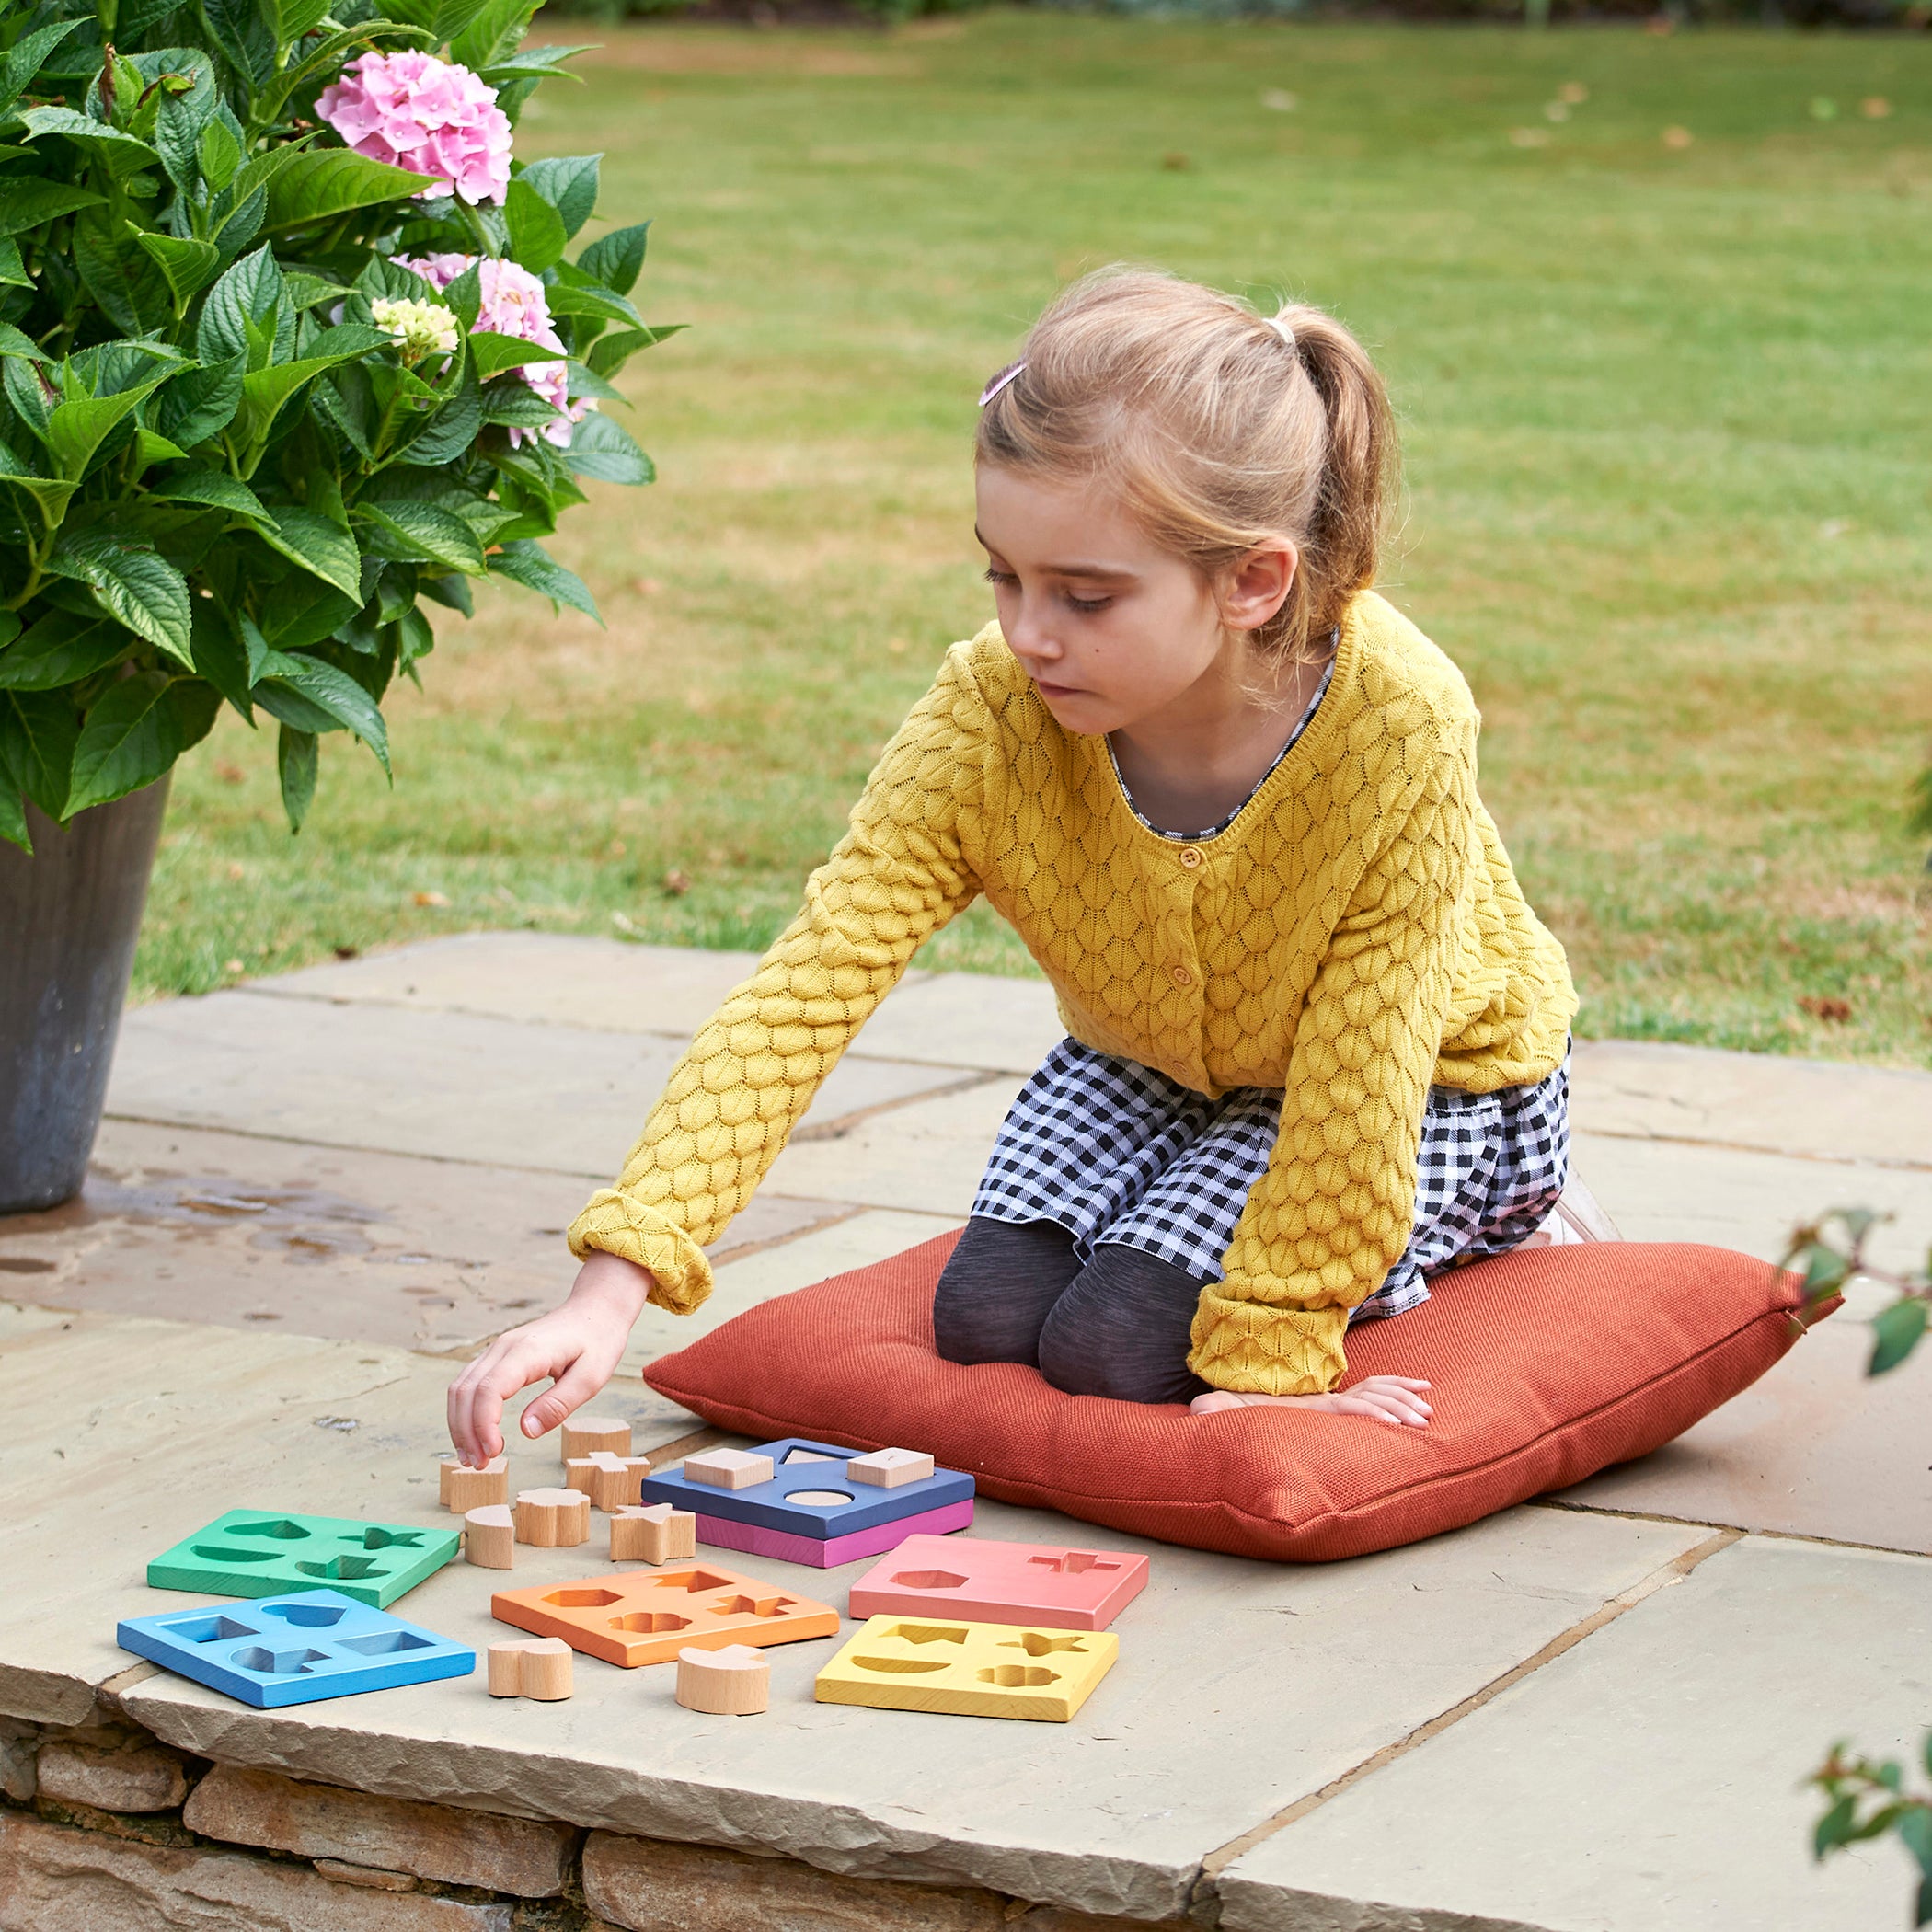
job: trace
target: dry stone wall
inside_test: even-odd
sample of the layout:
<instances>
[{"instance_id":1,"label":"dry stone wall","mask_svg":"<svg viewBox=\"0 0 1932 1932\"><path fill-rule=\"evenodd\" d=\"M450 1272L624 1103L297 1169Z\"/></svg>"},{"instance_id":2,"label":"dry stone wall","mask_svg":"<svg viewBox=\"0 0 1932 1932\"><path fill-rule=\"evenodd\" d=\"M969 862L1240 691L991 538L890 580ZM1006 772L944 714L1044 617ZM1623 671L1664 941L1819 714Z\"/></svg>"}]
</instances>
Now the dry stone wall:
<instances>
[{"instance_id":1,"label":"dry stone wall","mask_svg":"<svg viewBox=\"0 0 1932 1932\"><path fill-rule=\"evenodd\" d=\"M1140 1923L1061 1912L985 1891L836 1877L791 1859L652 1840L379 1795L192 1757L167 1746L112 1710L82 1726L43 1726L0 1715L0 1932L1154 1932Z\"/></svg>"}]
</instances>

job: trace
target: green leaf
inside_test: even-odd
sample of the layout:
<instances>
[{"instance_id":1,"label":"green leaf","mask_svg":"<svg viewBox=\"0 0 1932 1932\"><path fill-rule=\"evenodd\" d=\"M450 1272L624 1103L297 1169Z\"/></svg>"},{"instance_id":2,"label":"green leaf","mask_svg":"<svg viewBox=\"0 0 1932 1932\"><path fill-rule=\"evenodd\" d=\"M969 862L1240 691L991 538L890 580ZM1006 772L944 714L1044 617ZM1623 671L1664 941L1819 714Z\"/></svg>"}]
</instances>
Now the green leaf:
<instances>
[{"instance_id":1,"label":"green leaf","mask_svg":"<svg viewBox=\"0 0 1932 1932\"><path fill-rule=\"evenodd\" d=\"M198 0L204 25L232 68L260 88L272 75L277 51L274 35L256 0Z\"/></svg>"},{"instance_id":2,"label":"green leaf","mask_svg":"<svg viewBox=\"0 0 1932 1932\"><path fill-rule=\"evenodd\" d=\"M211 121L201 136L198 144L198 155L202 177L213 190L218 193L228 187L242 164L243 151L236 137L220 120Z\"/></svg>"},{"instance_id":3,"label":"green leaf","mask_svg":"<svg viewBox=\"0 0 1932 1932\"><path fill-rule=\"evenodd\" d=\"M212 63L200 50L170 49L161 56L167 72L187 78L191 85L182 91L163 83L158 94L154 144L168 178L183 194L191 194L201 178L200 146L203 134L213 123L218 99Z\"/></svg>"},{"instance_id":4,"label":"green leaf","mask_svg":"<svg viewBox=\"0 0 1932 1932\"><path fill-rule=\"evenodd\" d=\"M190 298L213 279L221 261L221 252L212 242L178 238L153 233L129 222L128 227L138 245L158 264L178 305L185 306Z\"/></svg>"},{"instance_id":5,"label":"green leaf","mask_svg":"<svg viewBox=\"0 0 1932 1932\"><path fill-rule=\"evenodd\" d=\"M618 294L628 295L636 282L645 260L650 223L647 222L618 229L592 242L579 254L577 268Z\"/></svg>"},{"instance_id":6,"label":"green leaf","mask_svg":"<svg viewBox=\"0 0 1932 1932\"><path fill-rule=\"evenodd\" d=\"M59 476L76 482L86 475L89 462L105 440L155 389L169 379L170 371L134 386L109 396L61 403L51 412L46 430L47 447Z\"/></svg>"},{"instance_id":7,"label":"green leaf","mask_svg":"<svg viewBox=\"0 0 1932 1932\"><path fill-rule=\"evenodd\" d=\"M450 54L457 63L477 70L516 52L540 0L488 0L464 31L451 44Z\"/></svg>"},{"instance_id":8,"label":"green leaf","mask_svg":"<svg viewBox=\"0 0 1932 1932\"><path fill-rule=\"evenodd\" d=\"M204 468L175 473L153 487L148 494L160 500L198 503L229 510L247 517L266 522L270 514L251 489L224 471Z\"/></svg>"},{"instance_id":9,"label":"green leaf","mask_svg":"<svg viewBox=\"0 0 1932 1932\"><path fill-rule=\"evenodd\" d=\"M1897 1835L1919 1865L1923 1872L1932 1875L1932 1809L1920 1802L1902 1811L1896 1826Z\"/></svg>"},{"instance_id":10,"label":"green leaf","mask_svg":"<svg viewBox=\"0 0 1932 1932\"><path fill-rule=\"evenodd\" d=\"M196 599L194 604L191 642L194 669L200 677L206 680L245 719L253 723L253 709L248 698L252 681L247 650L232 622L213 599Z\"/></svg>"},{"instance_id":11,"label":"green leaf","mask_svg":"<svg viewBox=\"0 0 1932 1932\"><path fill-rule=\"evenodd\" d=\"M317 737L312 732L297 730L284 724L280 729L278 743L278 766L282 796L292 834L299 833L313 800L318 776Z\"/></svg>"},{"instance_id":12,"label":"green leaf","mask_svg":"<svg viewBox=\"0 0 1932 1932\"><path fill-rule=\"evenodd\" d=\"M31 139L52 135L78 141L132 149L158 161L159 157L151 144L109 124L67 108L38 107L22 110L18 117Z\"/></svg>"},{"instance_id":13,"label":"green leaf","mask_svg":"<svg viewBox=\"0 0 1932 1932\"><path fill-rule=\"evenodd\" d=\"M359 325L346 325L326 332L318 342L351 339L338 349L297 361L251 372L242 379L242 400L236 418L236 431L246 448L256 452L265 444L282 410L311 382L325 372L388 346L390 339L385 331Z\"/></svg>"},{"instance_id":14,"label":"green leaf","mask_svg":"<svg viewBox=\"0 0 1932 1932\"><path fill-rule=\"evenodd\" d=\"M261 0L278 44L284 47L304 38L318 25L328 10L328 0Z\"/></svg>"},{"instance_id":15,"label":"green leaf","mask_svg":"<svg viewBox=\"0 0 1932 1932\"><path fill-rule=\"evenodd\" d=\"M144 472L155 464L185 458L188 453L168 439L144 427L137 429L134 443L135 462L138 470Z\"/></svg>"},{"instance_id":16,"label":"green leaf","mask_svg":"<svg viewBox=\"0 0 1932 1932\"><path fill-rule=\"evenodd\" d=\"M648 484L655 479L654 466L626 431L604 414L592 413L575 426L571 442L563 454L566 464L578 476L613 483L634 485Z\"/></svg>"},{"instance_id":17,"label":"green leaf","mask_svg":"<svg viewBox=\"0 0 1932 1932\"><path fill-rule=\"evenodd\" d=\"M1926 1301L1915 1298L1897 1301L1880 1312L1873 1320L1874 1346L1867 1374L1876 1376L1896 1367L1912 1354L1926 1329L1928 1310Z\"/></svg>"},{"instance_id":18,"label":"green leaf","mask_svg":"<svg viewBox=\"0 0 1932 1932\"><path fill-rule=\"evenodd\" d=\"M436 178L362 156L348 149L311 149L297 154L269 184L266 224L270 230L313 224L353 210L413 197Z\"/></svg>"},{"instance_id":19,"label":"green leaf","mask_svg":"<svg viewBox=\"0 0 1932 1932\"><path fill-rule=\"evenodd\" d=\"M122 658L135 641L118 625L103 618L89 619L57 610L38 620L5 651L0 651L0 687L29 691L54 690L93 676Z\"/></svg>"},{"instance_id":20,"label":"green leaf","mask_svg":"<svg viewBox=\"0 0 1932 1932\"><path fill-rule=\"evenodd\" d=\"M38 228L62 214L103 204L103 197L90 190L38 178L7 180L6 196L0 200L0 237L16 236Z\"/></svg>"},{"instance_id":21,"label":"green leaf","mask_svg":"<svg viewBox=\"0 0 1932 1932\"><path fill-rule=\"evenodd\" d=\"M6 485L32 499L40 512L46 530L51 532L58 526L65 516L71 499L79 486L76 481L51 479L19 470L0 455L0 485Z\"/></svg>"},{"instance_id":22,"label":"green leaf","mask_svg":"<svg viewBox=\"0 0 1932 1932\"><path fill-rule=\"evenodd\" d=\"M435 413L427 417L422 427L398 451L413 465L435 466L446 464L466 454L473 444L482 421L480 387L473 370L466 372L463 383Z\"/></svg>"},{"instance_id":23,"label":"green leaf","mask_svg":"<svg viewBox=\"0 0 1932 1932\"><path fill-rule=\"evenodd\" d=\"M359 503L354 513L379 533L369 546L372 554L389 556L400 560L425 560L467 575L482 575L488 568L482 546L471 526L452 512L424 502L402 500L381 503Z\"/></svg>"},{"instance_id":24,"label":"green leaf","mask_svg":"<svg viewBox=\"0 0 1932 1932\"><path fill-rule=\"evenodd\" d=\"M327 721L321 729L346 728L370 746L386 773L390 770L386 731L380 711L362 687L338 668L312 657L269 650L263 663L264 675L254 696L271 714L302 729L317 729L276 708L293 696L304 701L312 713L318 712Z\"/></svg>"},{"instance_id":25,"label":"green leaf","mask_svg":"<svg viewBox=\"0 0 1932 1932\"><path fill-rule=\"evenodd\" d=\"M478 382L486 382L508 370L540 362L567 360L564 351L504 334L484 331L471 334L467 339L471 365Z\"/></svg>"},{"instance_id":26,"label":"green leaf","mask_svg":"<svg viewBox=\"0 0 1932 1932\"><path fill-rule=\"evenodd\" d=\"M11 107L34 79L54 49L84 22L75 17L26 34L8 51L4 68L0 68L0 111Z\"/></svg>"},{"instance_id":27,"label":"green leaf","mask_svg":"<svg viewBox=\"0 0 1932 1932\"><path fill-rule=\"evenodd\" d=\"M526 178L519 178L510 182L505 205L511 259L538 275L562 259L569 236L564 221L558 210L543 198Z\"/></svg>"},{"instance_id":28,"label":"green leaf","mask_svg":"<svg viewBox=\"0 0 1932 1932\"><path fill-rule=\"evenodd\" d=\"M592 48L595 43L580 43L572 45L552 44L520 50L493 61L477 71L486 83L500 89L512 89L553 77L581 83L581 77L559 63Z\"/></svg>"},{"instance_id":29,"label":"green leaf","mask_svg":"<svg viewBox=\"0 0 1932 1932\"><path fill-rule=\"evenodd\" d=\"M1852 1832L1857 1804L1856 1794L1846 1794L1836 1800L1819 1820L1813 1831L1813 1858L1823 1859L1828 1852L1847 1842Z\"/></svg>"},{"instance_id":30,"label":"green leaf","mask_svg":"<svg viewBox=\"0 0 1932 1932\"><path fill-rule=\"evenodd\" d=\"M557 408L521 381L503 380L492 383L482 394L482 419L485 422L541 430L559 420Z\"/></svg>"},{"instance_id":31,"label":"green leaf","mask_svg":"<svg viewBox=\"0 0 1932 1932\"><path fill-rule=\"evenodd\" d=\"M4 762L0 757L0 837L30 856L33 850L21 792L12 780Z\"/></svg>"},{"instance_id":32,"label":"green leaf","mask_svg":"<svg viewBox=\"0 0 1932 1932\"><path fill-rule=\"evenodd\" d=\"M125 334L138 336L164 328L174 320L173 302L167 282L157 264L129 236L124 223L117 223L106 210L85 210L73 224L73 262L90 294Z\"/></svg>"},{"instance_id":33,"label":"green leaf","mask_svg":"<svg viewBox=\"0 0 1932 1932\"><path fill-rule=\"evenodd\" d=\"M571 264L559 263L560 280L546 288L547 305L553 316L583 316L609 322L622 322L640 329L646 327L628 299L599 285L560 279L564 270L573 277L580 273Z\"/></svg>"},{"instance_id":34,"label":"green leaf","mask_svg":"<svg viewBox=\"0 0 1932 1932\"><path fill-rule=\"evenodd\" d=\"M26 271L16 240L0 240L0 286L33 287L32 278Z\"/></svg>"},{"instance_id":35,"label":"green leaf","mask_svg":"<svg viewBox=\"0 0 1932 1932\"><path fill-rule=\"evenodd\" d=\"M201 363L212 364L236 354L247 354L250 367L264 367L276 352L293 348L293 311L289 311L286 346L280 314L286 293L281 271L270 248L265 245L233 264L215 283L204 300L197 331L196 354Z\"/></svg>"},{"instance_id":36,"label":"green leaf","mask_svg":"<svg viewBox=\"0 0 1932 1932\"><path fill-rule=\"evenodd\" d=\"M568 238L575 236L594 211L598 191L600 155L546 157L528 164L517 178L535 191L560 217Z\"/></svg>"},{"instance_id":37,"label":"green leaf","mask_svg":"<svg viewBox=\"0 0 1932 1932\"><path fill-rule=\"evenodd\" d=\"M535 541L522 540L506 543L490 559L490 575L504 577L550 600L554 610L568 604L602 623L601 615L588 589L576 574L556 561Z\"/></svg>"},{"instance_id":38,"label":"green leaf","mask_svg":"<svg viewBox=\"0 0 1932 1932\"><path fill-rule=\"evenodd\" d=\"M22 621L16 611L0 606L0 648L18 638L22 629Z\"/></svg>"},{"instance_id":39,"label":"green leaf","mask_svg":"<svg viewBox=\"0 0 1932 1932\"><path fill-rule=\"evenodd\" d=\"M64 691L0 693L0 764L4 764L18 787L50 818L61 822L66 815L74 749L79 727L75 707Z\"/></svg>"},{"instance_id":40,"label":"green leaf","mask_svg":"<svg viewBox=\"0 0 1932 1932\"><path fill-rule=\"evenodd\" d=\"M45 566L49 572L89 584L102 606L131 630L186 665L191 666L190 598L183 575L150 548L123 543L98 529L63 533Z\"/></svg>"},{"instance_id":41,"label":"green leaf","mask_svg":"<svg viewBox=\"0 0 1932 1932\"><path fill-rule=\"evenodd\" d=\"M176 377L157 395L151 412L161 432L187 450L218 434L231 421L240 402L247 359L245 351Z\"/></svg>"},{"instance_id":42,"label":"green leaf","mask_svg":"<svg viewBox=\"0 0 1932 1932\"><path fill-rule=\"evenodd\" d=\"M621 368L632 354L654 346L684 329L686 324L648 327L601 337L591 345L586 359L589 366L597 375L608 377Z\"/></svg>"},{"instance_id":43,"label":"green leaf","mask_svg":"<svg viewBox=\"0 0 1932 1932\"><path fill-rule=\"evenodd\" d=\"M627 406L627 400L619 389L582 363L571 360L568 366L568 393L572 399L593 398L602 401L615 401Z\"/></svg>"},{"instance_id":44,"label":"green leaf","mask_svg":"<svg viewBox=\"0 0 1932 1932\"><path fill-rule=\"evenodd\" d=\"M291 650L322 642L331 638L361 610L361 600L311 576L301 574L289 577L270 592L263 606L261 623L266 643L280 650Z\"/></svg>"},{"instance_id":45,"label":"green leaf","mask_svg":"<svg viewBox=\"0 0 1932 1932\"><path fill-rule=\"evenodd\" d=\"M128 795L168 772L184 748L178 716L168 698L171 681L165 673L150 671L116 682L89 710L74 752L70 813Z\"/></svg>"},{"instance_id":46,"label":"green leaf","mask_svg":"<svg viewBox=\"0 0 1932 1932\"><path fill-rule=\"evenodd\" d=\"M265 542L314 576L361 603L361 562L356 542L348 531L315 512L293 507L276 509L271 522L261 524L258 533Z\"/></svg>"},{"instance_id":47,"label":"green leaf","mask_svg":"<svg viewBox=\"0 0 1932 1932\"><path fill-rule=\"evenodd\" d=\"M300 270L289 270L284 272L284 286L293 305L299 312L326 302L339 301L349 296L351 290L330 279Z\"/></svg>"},{"instance_id":48,"label":"green leaf","mask_svg":"<svg viewBox=\"0 0 1932 1932\"><path fill-rule=\"evenodd\" d=\"M56 360L40 348L32 339L10 325L0 324L0 356L15 357L39 364L47 364Z\"/></svg>"}]
</instances>

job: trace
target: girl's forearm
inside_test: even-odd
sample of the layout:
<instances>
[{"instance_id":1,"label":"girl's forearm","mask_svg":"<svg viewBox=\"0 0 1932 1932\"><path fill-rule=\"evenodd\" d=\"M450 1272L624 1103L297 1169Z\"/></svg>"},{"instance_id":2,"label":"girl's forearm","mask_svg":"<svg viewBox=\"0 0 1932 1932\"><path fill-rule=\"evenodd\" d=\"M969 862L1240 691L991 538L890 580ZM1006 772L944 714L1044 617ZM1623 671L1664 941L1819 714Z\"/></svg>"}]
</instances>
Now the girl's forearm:
<instances>
[{"instance_id":1,"label":"girl's forearm","mask_svg":"<svg viewBox=\"0 0 1932 1932\"><path fill-rule=\"evenodd\" d=\"M616 1255L595 1249L584 1260L567 1298L567 1305L602 1318L621 1320L627 1329L634 1324L645 1305L654 1282L650 1271Z\"/></svg>"}]
</instances>

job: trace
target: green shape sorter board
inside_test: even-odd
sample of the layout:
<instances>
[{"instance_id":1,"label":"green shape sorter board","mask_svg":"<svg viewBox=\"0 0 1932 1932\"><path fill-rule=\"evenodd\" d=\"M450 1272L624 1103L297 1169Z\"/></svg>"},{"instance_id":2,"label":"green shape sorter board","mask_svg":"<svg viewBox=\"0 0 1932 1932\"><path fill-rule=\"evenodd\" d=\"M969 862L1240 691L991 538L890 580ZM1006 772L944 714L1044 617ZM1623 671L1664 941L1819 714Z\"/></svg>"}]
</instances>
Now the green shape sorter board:
<instances>
[{"instance_id":1,"label":"green shape sorter board","mask_svg":"<svg viewBox=\"0 0 1932 1932\"><path fill-rule=\"evenodd\" d=\"M382 1610L458 1555L457 1531L244 1509L230 1512L149 1562L145 1578L150 1586L237 1597L262 1597L316 1589L332 1590Z\"/></svg>"}]
</instances>

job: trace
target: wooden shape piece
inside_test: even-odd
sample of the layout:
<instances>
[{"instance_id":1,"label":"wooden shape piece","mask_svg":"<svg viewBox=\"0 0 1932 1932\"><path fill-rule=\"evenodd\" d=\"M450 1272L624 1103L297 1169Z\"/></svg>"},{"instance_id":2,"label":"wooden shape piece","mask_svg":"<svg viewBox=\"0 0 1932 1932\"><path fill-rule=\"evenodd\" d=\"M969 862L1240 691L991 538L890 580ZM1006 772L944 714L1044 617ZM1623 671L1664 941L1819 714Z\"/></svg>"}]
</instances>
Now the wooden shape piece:
<instances>
[{"instance_id":1,"label":"wooden shape piece","mask_svg":"<svg viewBox=\"0 0 1932 1932\"><path fill-rule=\"evenodd\" d=\"M513 1509L516 1540L535 1547L570 1547L589 1540L590 1498L581 1492L569 1489L544 1488L518 1493Z\"/></svg>"},{"instance_id":2,"label":"wooden shape piece","mask_svg":"<svg viewBox=\"0 0 1932 1932\"><path fill-rule=\"evenodd\" d=\"M716 1449L687 1456L681 1466L684 1481L729 1490L738 1490L774 1480L775 1468L771 1455L730 1449Z\"/></svg>"},{"instance_id":3,"label":"wooden shape piece","mask_svg":"<svg viewBox=\"0 0 1932 1932\"><path fill-rule=\"evenodd\" d=\"M935 1463L932 1455L898 1448L889 1448L847 1461L845 1472L849 1479L886 1489L894 1489L905 1484L927 1479L935 1474Z\"/></svg>"},{"instance_id":4,"label":"wooden shape piece","mask_svg":"<svg viewBox=\"0 0 1932 1932\"><path fill-rule=\"evenodd\" d=\"M610 1516L610 1555L613 1560L647 1562L656 1564L696 1557L697 1519L694 1513L676 1510L669 1502L647 1506L628 1506Z\"/></svg>"},{"instance_id":5,"label":"wooden shape piece","mask_svg":"<svg viewBox=\"0 0 1932 1932\"><path fill-rule=\"evenodd\" d=\"M585 1457L600 1450L627 1457L631 1454L632 1441L631 1424L619 1419L579 1415L564 1422L560 1432L560 1453L565 1461Z\"/></svg>"},{"instance_id":6,"label":"wooden shape piece","mask_svg":"<svg viewBox=\"0 0 1932 1932\"><path fill-rule=\"evenodd\" d=\"M513 1512L507 1503L485 1505L465 1512L465 1557L470 1565L502 1570L513 1569L516 1536Z\"/></svg>"},{"instance_id":7,"label":"wooden shape piece","mask_svg":"<svg viewBox=\"0 0 1932 1932\"><path fill-rule=\"evenodd\" d=\"M490 1611L498 1620L536 1634L561 1639L574 1649L626 1668L672 1661L685 1646L711 1650L740 1643L757 1647L837 1635L842 1621L837 1611L824 1604L776 1590L767 1583L709 1564L691 1564L662 1570L618 1573L494 1593Z\"/></svg>"},{"instance_id":8,"label":"wooden shape piece","mask_svg":"<svg viewBox=\"0 0 1932 1932\"><path fill-rule=\"evenodd\" d=\"M973 1521L975 1501L970 1497L963 1501L900 1517L849 1535L822 1538L805 1535L699 1512L695 1518L697 1540L704 1544L824 1570L894 1549L914 1535L932 1539L968 1528Z\"/></svg>"},{"instance_id":9,"label":"wooden shape piece","mask_svg":"<svg viewBox=\"0 0 1932 1932\"><path fill-rule=\"evenodd\" d=\"M1150 1570L1147 1557L1131 1552L919 1535L909 1537L852 1585L848 1614L858 1619L889 1615L1053 1628L1104 1629L1145 1586Z\"/></svg>"},{"instance_id":10,"label":"wooden shape piece","mask_svg":"<svg viewBox=\"0 0 1932 1932\"><path fill-rule=\"evenodd\" d=\"M1047 1630L1000 1625L936 1621L884 1616L872 1617L819 1673L814 1696L820 1702L1055 1722L1070 1721L1114 1662L1120 1640L1112 1632Z\"/></svg>"},{"instance_id":11,"label":"wooden shape piece","mask_svg":"<svg viewBox=\"0 0 1932 1932\"><path fill-rule=\"evenodd\" d=\"M675 1694L676 1701L684 1708L706 1714L739 1716L762 1713L769 1709L770 1662L761 1651L743 1645L730 1645L713 1651L688 1647L679 1651Z\"/></svg>"},{"instance_id":12,"label":"wooden shape piece","mask_svg":"<svg viewBox=\"0 0 1932 1932\"><path fill-rule=\"evenodd\" d=\"M542 1701L558 1701L570 1697L573 1690L573 1656L570 1647L556 1638L491 1644L488 1650L489 1692L491 1696L523 1696Z\"/></svg>"},{"instance_id":13,"label":"wooden shape piece","mask_svg":"<svg viewBox=\"0 0 1932 1932\"><path fill-rule=\"evenodd\" d=\"M610 1512L637 1503L642 1478L650 1472L649 1457L626 1457L600 1450L584 1458L570 1459L565 1465L569 1486L589 1495L594 1507Z\"/></svg>"},{"instance_id":14,"label":"wooden shape piece","mask_svg":"<svg viewBox=\"0 0 1932 1932\"><path fill-rule=\"evenodd\" d=\"M454 1459L444 1459L439 1466L439 1500L442 1506L462 1515L479 1507L508 1503L507 1455L498 1455L479 1469L467 1467Z\"/></svg>"}]
</instances>

